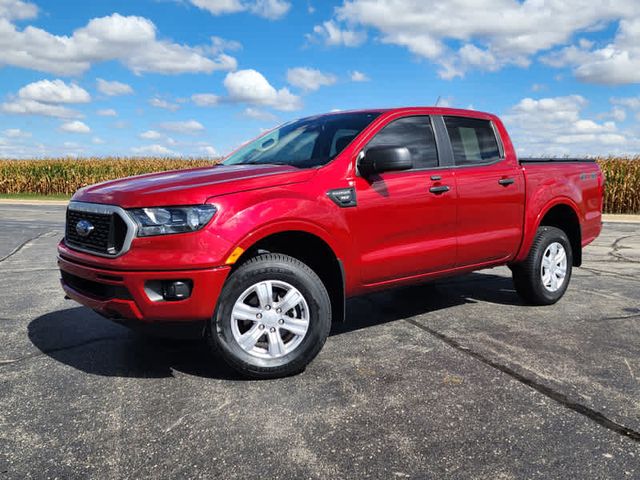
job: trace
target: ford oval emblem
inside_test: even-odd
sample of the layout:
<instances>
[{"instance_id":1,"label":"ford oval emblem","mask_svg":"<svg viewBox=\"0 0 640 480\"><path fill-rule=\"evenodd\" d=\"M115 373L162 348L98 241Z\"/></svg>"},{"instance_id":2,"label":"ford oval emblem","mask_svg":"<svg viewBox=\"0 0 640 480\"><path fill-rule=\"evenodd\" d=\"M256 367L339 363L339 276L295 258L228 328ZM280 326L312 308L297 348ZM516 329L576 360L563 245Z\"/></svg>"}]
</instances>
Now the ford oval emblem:
<instances>
[{"instance_id":1,"label":"ford oval emblem","mask_svg":"<svg viewBox=\"0 0 640 480\"><path fill-rule=\"evenodd\" d=\"M76 231L79 236L83 237L87 237L94 229L94 225L90 222L86 220L80 220L76 225Z\"/></svg>"}]
</instances>

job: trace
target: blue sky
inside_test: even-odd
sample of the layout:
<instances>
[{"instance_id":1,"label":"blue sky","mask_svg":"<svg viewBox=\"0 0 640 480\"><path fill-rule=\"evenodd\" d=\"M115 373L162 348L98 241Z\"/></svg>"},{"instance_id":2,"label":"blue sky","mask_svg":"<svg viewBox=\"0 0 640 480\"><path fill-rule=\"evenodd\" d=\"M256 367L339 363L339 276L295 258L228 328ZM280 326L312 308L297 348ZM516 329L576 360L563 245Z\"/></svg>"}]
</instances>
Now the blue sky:
<instances>
[{"instance_id":1,"label":"blue sky","mask_svg":"<svg viewBox=\"0 0 640 480\"><path fill-rule=\"evenodd\" d=\"M79 155L160 155L217 156L280 122L328 110L415 105L445 105L489 111L502 115L521 155L640 154L640 2L632 1L595 2L582 0L558 2L497 0L414 1L410 0L348 0L331 2L315 0L214 0L44 1L0 0L0 157Z\"/></svg>"}]
</instances>

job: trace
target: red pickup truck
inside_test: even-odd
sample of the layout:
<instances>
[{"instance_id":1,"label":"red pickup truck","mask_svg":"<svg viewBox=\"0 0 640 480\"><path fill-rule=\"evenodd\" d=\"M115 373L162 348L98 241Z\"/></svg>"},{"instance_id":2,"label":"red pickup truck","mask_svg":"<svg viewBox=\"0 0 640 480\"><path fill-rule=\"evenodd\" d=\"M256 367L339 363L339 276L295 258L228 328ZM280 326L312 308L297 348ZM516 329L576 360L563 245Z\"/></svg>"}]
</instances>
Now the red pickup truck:
<instances>
[{"instance_id":1,"label":"red pickup truck","mask_svg":"<svg viewBox=\"0 0 640 480\"><path fill-rule=\"evenodd\" d=\"M333 322L345 321L345 302L347 297L500 265L510 266L516 290L526 302L543 306L558 301L567 289L573 266L580 266L582 248L600 234L604 180L597 163L590 161L532 159L519 161L502 122L492 114L445 108L401 108L331 113L290 122L239 148L217 166L152 174L101 183L78 190L68 207L65 237L57 247L62 286L67 296L120 323L143 325L195 325L219 356L241 373L258 379L299 373L320 352Z\"/></svg>"}]
</instances>

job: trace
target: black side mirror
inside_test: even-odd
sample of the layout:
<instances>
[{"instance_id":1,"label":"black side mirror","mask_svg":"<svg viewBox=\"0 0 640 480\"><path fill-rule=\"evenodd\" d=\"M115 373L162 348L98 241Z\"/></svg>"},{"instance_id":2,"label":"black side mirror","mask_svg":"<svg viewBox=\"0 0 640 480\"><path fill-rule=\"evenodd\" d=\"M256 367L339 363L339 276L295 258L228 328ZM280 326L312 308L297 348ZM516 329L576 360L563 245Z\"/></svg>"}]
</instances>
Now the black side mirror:
<instances>
[{"instance_id":1,"label":"black side mirror","mask_svg":"<svg viewBox=\"0 0 640 480\"><path fill-rule=\"evenodd\" d=\"M363 156L358 160L358 171L363 176L390 171L396 171L407 170L413 168L413 163L410 152L406 147L386 146L378 146L367 149Z\"/></svg>"}]
</instances>

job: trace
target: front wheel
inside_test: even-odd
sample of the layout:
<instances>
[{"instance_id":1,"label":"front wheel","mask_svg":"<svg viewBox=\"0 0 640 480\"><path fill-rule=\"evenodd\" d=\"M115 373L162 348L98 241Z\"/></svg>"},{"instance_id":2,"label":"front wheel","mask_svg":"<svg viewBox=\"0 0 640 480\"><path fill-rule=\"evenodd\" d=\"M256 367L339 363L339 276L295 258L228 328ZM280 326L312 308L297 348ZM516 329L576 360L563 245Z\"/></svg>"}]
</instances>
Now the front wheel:
<instances>
[{"instance_id":1,"label":"front wheel","mask_svg":"<svg viewBox=\"0 0 640 480\"><path fill-rule=\"evenodd\" d=\"M209 339L213 349L233 368L241 374L254 378L271 378L287 376L302 371L320 351L328 335L331 324L331 304L326 288L318 276L305 264L294 258L279 254L265 254L250 259L231 274L224 286L209 329Z\"/></svg>"},{"instance_id":2,"label":"front wheel","mask_svg":"<svg viewBox=\"0 0 640 480\"><path fill-rule=\"evenodd\" d=\"M571 277L573 260L571 245L564 231L554 227L543 226L539 228L528 256L524 262L512 266L513 280L516 291L526 301L535 305L549 305L557 302L564 294L568 286Z\"/></svg>"}]
</instances>

